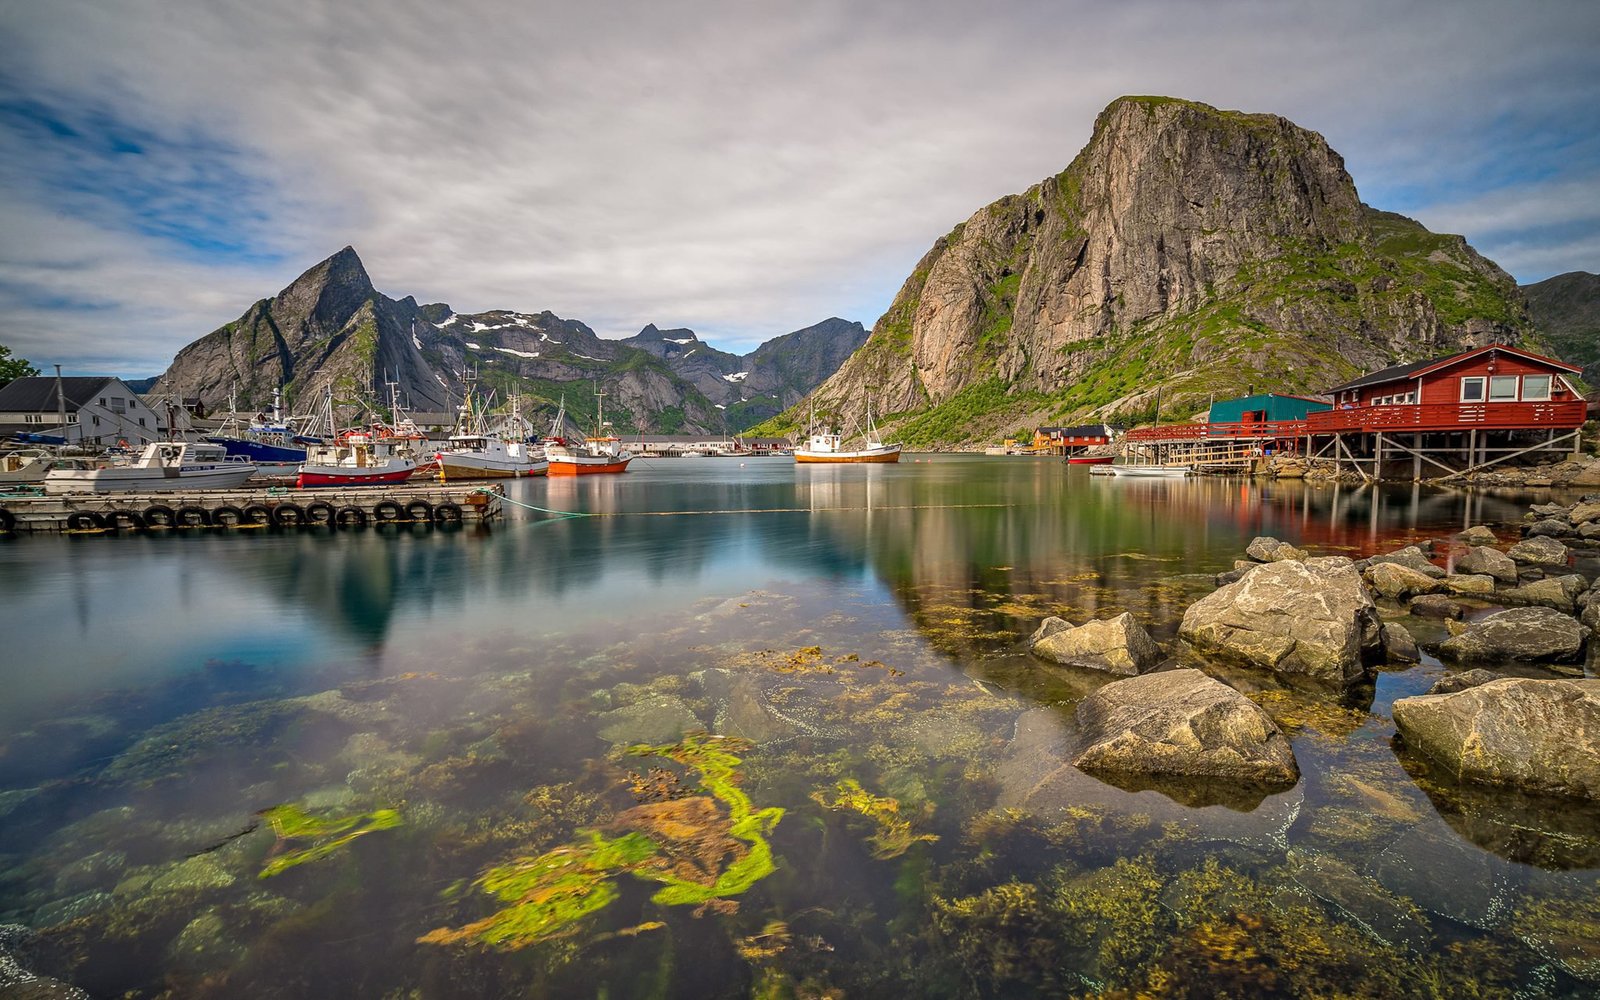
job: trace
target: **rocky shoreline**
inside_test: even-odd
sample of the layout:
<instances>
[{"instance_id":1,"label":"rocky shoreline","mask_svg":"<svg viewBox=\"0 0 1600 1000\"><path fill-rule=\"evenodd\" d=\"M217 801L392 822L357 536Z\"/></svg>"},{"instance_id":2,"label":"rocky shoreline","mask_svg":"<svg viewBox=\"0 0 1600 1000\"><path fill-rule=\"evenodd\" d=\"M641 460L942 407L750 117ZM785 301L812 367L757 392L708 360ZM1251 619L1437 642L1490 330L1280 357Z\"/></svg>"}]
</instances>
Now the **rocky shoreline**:
<instances>
[{"instance_id":1,"label":"rocky shoreline","mask_svg":"<svg viewBox=\"0 0 1600 1000\"><path fill-rule=\"evenodd\" d=\"M1268 674L1276 681L1339 701L1370 691L1378 671L1417 663L1424 650L1452 671L1427 693L1395 701L1396 752L1419 754L1453 781L1600 803L1600 682L1587 667L1600 642L1600 494L1589 494L1572 504L1533 504L1514 544L1485 525L1357 561L1340 555L1319 557L1270 537L1256 537L1234 569L1216 576L1217 589L1185 610L1175 643L1164 652L1131 616L1079 624L1048 618L1028 642L1036 658L1124 677L1102 687L1078 707L1081 742L1072 762L1081 769L1155 778L1187 778L1283 785L1300 777L1292 751L1279 726L1227 680L1229 669ZM1411 629L1434 635L1418 643Z\"/></svg>"}]
</instances>

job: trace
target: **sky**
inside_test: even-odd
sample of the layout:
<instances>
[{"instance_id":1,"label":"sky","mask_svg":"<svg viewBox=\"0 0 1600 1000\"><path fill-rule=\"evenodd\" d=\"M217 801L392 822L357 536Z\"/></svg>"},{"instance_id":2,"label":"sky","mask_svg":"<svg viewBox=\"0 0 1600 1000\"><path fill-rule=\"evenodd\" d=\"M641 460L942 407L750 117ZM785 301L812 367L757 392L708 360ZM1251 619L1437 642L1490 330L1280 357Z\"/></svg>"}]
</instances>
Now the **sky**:
<instances>
[{"instance_id":1,"label":"sky","mask_svg":"<svg viewBox=\"0 0 1600 1000\"><path fill-rule=\"evenodd\" d=\"M61 362L69 373L159 374L181 346L233 319L345 245L354 245L379 291L470 311L551 311L618 338L649 324L688 328L733 353L833 315L873 324L932 241L987 203L1061 170L1088 140L1096 113L1121 94L1165 94L1244 111L1277 113L1322 134L1344 159L1364 201L1466 238L1524 283L1600 263L1600 2L1124 0L1108 3L901 0L794 2L442 0L0 0L0 343L41 367Z\"/></svg>"}]
</instances>

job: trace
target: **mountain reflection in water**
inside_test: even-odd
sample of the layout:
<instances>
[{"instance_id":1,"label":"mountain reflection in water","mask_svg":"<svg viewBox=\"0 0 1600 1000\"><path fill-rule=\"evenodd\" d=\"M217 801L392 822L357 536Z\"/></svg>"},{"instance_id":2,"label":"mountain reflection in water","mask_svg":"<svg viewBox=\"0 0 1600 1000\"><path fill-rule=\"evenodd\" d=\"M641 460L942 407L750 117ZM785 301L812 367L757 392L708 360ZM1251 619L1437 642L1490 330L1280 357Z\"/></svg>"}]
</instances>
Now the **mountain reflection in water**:
<instances>
[{"instance_id":1,"label":"mountain reflection in water","mask_svg":"<svg viewBox=\"0 0 1600 1000\"><path fill-rule=\"evenodd\" d=\"M1519 521L1527 500L1410 487L1357 489L1215 480L1111 480L1052 461L909 456L900 466L799 466L781 459L640 461L628 475L512 483L506 521L481 527L13 539L0 546L0 589L13 621L0 670L0 920L36 927L39 968L101 994L213 996L861 996L1206 995L1200 983L1238 995L1479 995L1580 996L1594 983L1600 832L1575 810L1447 783L1394 745L1388 706L1445 672L1432 658L1339 700L1292 689L1250 670L1210 668L1269 712L1292 741L1304 778L1290 791L1110 785L1068 766L1076 703L1109 678L1033 660L1023 642L1041 618L1132 614L1161 641L1256 535L1273 535L1321 554L1367 555L1476 524ZM472 936L496 919L526 950L506 953ZM678 742L698 727L738 739Z\"/></svg>"}]
</instances>

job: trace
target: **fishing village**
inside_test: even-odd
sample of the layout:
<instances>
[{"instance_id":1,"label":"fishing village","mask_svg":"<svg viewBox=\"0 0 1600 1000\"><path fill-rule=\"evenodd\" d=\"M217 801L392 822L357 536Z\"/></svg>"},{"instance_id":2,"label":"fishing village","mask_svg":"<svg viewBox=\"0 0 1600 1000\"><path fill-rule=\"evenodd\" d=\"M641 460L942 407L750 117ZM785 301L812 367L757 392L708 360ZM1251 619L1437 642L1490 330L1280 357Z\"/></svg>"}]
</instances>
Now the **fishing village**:
<instances>
[{"instance_id":1,"label":"fishing village","mask_svg":"<svg viewBox=\"0 0 1600 1000\"><path fill-rule=\"evenodd\" d=\"M1600 265L1596 252L1600 7L1571 0L1387 6L1110 4L654 5L284 3L145 5L62 0L1 11L0 168L8 190L0 271L0 798L0 1000L899 1000L1591 1000L1600 994Z\"/></svg>"}]
</instances>

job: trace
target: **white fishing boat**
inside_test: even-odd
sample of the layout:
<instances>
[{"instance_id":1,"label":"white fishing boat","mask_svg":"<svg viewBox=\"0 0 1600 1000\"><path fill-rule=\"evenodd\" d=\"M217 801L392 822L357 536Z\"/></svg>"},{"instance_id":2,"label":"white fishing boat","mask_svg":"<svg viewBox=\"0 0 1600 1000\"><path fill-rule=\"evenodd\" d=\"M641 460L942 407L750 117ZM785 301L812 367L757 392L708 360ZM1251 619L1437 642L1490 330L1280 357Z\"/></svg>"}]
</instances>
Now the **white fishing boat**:
<instances>
[{"instance_id":1,"label":"white fishing boat","mask_svg":"<svg viewBox=\"0 0 1600 1000\"><path fill-rule=\"evenodd\" d=\"M596 431L581 442L569 442L562 434L565 419L564 398L545 445L549 476L564 476L619 473L625 472L635 456L622 447L621 439L606 430L610 425L603 421L603 393L596 393L597 401Z\"/></svg>"},{"instance_id":2,"label":"white fishing boat","mask_svg":"<svg viewBox=\"0 0 1600 1000\"><path fill-rule=\"evenodd\" d=\"M513 478L546 475L549 465L543 445L535 441L521 415L519 399L513 395L511 413L499 428L491 429L485 426L484 405L476 401L470 390L461 408L456 430L449 438L447 445L434 456L441 479Z\"/></svg>"},{"instance_id":3,"label":"white fishing boat","mask_svg":"<svg viewBox=\"0 0 1600 1000\"><path fill-rule=\"evenodd\" d=\"M163 492L239 488L258 471L255 464L227 459L225 447L215 443L170 441L148 443L137 460L128 464L89 469L54 468L46 473L42 483L48 493Z\"/></svg>"},{"instance_id":4,"label":"white fishing boat","mask_svg":"<svg viewBox=\"0 0 1600 1000\"><path fill-rule=\"evenodd\" d=\"M866 423L865 440L858 448L844 448L844 436L829 429L819 433L811 433L805 445L795 448L793 454L797 464L829 463L897 463L902 449L899 443L889 444L883 443L872 418L869 397L866 407ZM814 408L811 421L814 425Z\"/></svg>"},{"instance_id":5,"label":"white fishing boat","mask_svg":"<svg viewBox=\"0 0 1600 1000\"><path fill-rule=\"evenodd\" d=\"M299 488L380 485L403 483L417 470L417 462L398 453L391 440L361 429L343 433L330 445L315 446L309 449L307 460L299 466L296 484Z\"/></svg>"},{"instance_id":6,"label":"white fishing boat","mask_svg":"<svg viewBox=\"0 0 1600 1000\"><path fill-rule=\"evenodd\" d=\"M1191 467L1186 465L1174 466L1140 465L1114 465L1102 467L1108 468L1112 475L1119 477L1152 478L1179 478L1189 476L1192 472Z\"/></svg>"}]
</instances>

